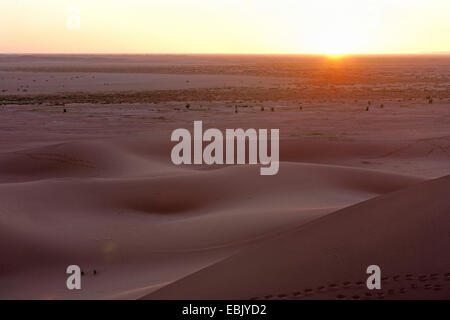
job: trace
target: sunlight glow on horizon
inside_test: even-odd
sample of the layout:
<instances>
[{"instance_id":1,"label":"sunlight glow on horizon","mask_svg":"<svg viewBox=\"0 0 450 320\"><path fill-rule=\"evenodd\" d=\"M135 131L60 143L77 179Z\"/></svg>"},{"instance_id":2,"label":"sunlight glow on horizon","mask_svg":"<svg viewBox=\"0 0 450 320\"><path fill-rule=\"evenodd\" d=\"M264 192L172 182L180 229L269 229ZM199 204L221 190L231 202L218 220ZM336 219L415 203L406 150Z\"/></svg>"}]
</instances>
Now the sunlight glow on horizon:
<instances>
[{"instance_id":1,"label":"sunlight glow on horizon","mask_svg":"<svg viewBox=\"0 0 450 320\"><path fill-rule=\"evenodd\" d=\"M262 53L283 53L322 54L338 57L346 54L415 53L450 52L450 0L324 0L310 1L288 0L146 0L109 1L103 0L1 0L0 7L2 14L0 33L0 53ZM71 28L67 21L73 13L69 8L79 8L79 28Z\"/></svg>"}]
</instances>

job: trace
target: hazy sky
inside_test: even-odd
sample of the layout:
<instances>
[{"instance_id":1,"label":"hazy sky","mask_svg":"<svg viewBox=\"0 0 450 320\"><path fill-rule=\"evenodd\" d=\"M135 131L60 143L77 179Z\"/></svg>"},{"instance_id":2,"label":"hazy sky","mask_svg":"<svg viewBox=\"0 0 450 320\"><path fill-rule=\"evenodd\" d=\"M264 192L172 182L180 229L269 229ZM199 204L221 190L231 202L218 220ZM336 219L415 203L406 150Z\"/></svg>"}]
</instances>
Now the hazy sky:
<instances>
[{"instance_id":1,"label":"hazy sky","mask_svg":"<svg viewBox=\"0 0 450 320\"><path fill-rule=\"evenodd\" d=\"M65 0L0 0L0 52L5 53L212 53L401 53L450 52L450 0L265 0Z\"/></svg>"}]
</instances>

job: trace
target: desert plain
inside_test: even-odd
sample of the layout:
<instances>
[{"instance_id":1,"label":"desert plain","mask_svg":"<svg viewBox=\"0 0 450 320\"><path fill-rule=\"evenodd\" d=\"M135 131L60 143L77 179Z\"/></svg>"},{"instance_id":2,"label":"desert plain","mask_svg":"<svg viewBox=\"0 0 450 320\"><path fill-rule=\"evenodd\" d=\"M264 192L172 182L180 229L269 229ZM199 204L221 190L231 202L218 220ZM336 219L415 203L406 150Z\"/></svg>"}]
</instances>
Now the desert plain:
<instances>
[{"instance_id":1,"label":"desert plain","mask_svg":"<svg viewBox=\"0 0 450 320\"><path fill-rule=\"evenodd\" d=\"M0 299L441 299L450 299L450 55L402 55L333 57L290 55L0 55ZM280 130L280 165L278 175L260 176L258 165L174 165L171 160L171 132L178 128L192 129L195 120L202 120L204 128L276 128ZM66 289L66 267L75 264L83 268L82 290ZM381 290L368 290L366 267L375 264L381 267Z\"/></svg>"}]
</instances>

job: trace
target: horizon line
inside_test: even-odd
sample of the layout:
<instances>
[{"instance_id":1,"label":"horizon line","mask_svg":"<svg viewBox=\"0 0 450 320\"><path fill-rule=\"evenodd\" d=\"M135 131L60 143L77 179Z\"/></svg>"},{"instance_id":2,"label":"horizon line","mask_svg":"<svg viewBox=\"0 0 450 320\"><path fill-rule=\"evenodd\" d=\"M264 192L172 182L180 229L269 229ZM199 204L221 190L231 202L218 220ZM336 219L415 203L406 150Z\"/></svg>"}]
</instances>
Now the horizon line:
<instances>
[{"instance_id":1,"label":"horizon line","mask_svg":"<svg viewBox=\"0 0 450 320\"><path fill-rule=\"evenodd\" d=\"M231 55L256 55L260 56L277 55L293 56L297 55L302 56L379 56L402 55L450 55L450 51L444 51L442 52L409 52L403 53L399 52L385 53L297 53L294 52L290 53L287 52L283 53L235 53L224 53L216 52L218 53L207 52L209 53L201 52L187 52L185 53L177 52L145 53L141 52L73 52L15 52L7 53L9 52L0 52L0 55Z\"/></svg>"}]
</instances>

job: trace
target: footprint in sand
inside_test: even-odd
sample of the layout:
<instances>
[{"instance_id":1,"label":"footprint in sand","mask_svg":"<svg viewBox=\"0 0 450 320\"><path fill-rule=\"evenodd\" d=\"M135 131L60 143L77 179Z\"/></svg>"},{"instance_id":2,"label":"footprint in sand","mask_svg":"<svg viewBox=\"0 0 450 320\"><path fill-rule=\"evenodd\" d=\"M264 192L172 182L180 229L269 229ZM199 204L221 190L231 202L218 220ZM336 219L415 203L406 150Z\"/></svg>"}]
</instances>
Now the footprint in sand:
<instances>
[{"instance_id":1,"label":"footprint in sand","mask_svg":"<svg viewBox=\"0 0 450 320\"><path fill-rule=\"evenodd\" d=\"M352 287L352 283L349 281L345 281L347 282L343 282L343 287L346 288L351 288Z\"/></svg>"},{"instance_id":2,"label":"footprint in sand","mask_svg":"<svg viewBox=\"0 0 450 320\"><path fill-rule=\"evenodd\" d=\"M434 274L430 274L430 279L433 280L437 280L439 275L438 273L432 273Z\"/></svg>"},{"instance_id":3,"label":"footprint in sand","mask_svg":"<svg viewBox=\"0 0 450 320\"><path fill-rule=\"evenodd\" d=\"M427 276L425 275L419 275L419 280L420 282L424 282L427 281Z\"/></svg>"},{"instance_id":4,"label":"footprint in sand","mask_svg":"<svg viewBox=\"0 0 450 320\"><path fill-rule=\"evenodd\" d=\"M437 273L416 275L409 273L404 275L396 275L392 277L386 276L381 279L383 283L389 283L391 279L396 282L402 282L402 280L411 281L406 287L402 287L397 290L393 288L388 289L387 295L394 296L397 294L406 294L409 288L415 290L419 289L419 285L416 281L422 282L424 290L442 291L444 289L441 283L429 283L439 280L440 273ZM289 297L296 298L305 297L330 291L334 291L340 289L365 288L365 281L358 281L354 283L350 281L346 281L341 284L336 283L332 283L325 286L320 286L315 289L307 288L301 291L297 291L290 294L267 295L261 298L257 297L250 298L251 300L266 299L289 299ZM351 296L347 296L343 294L338 294L334 297L338 300L341 300L349 298L354 300L367 299L385 299L385 292L362 292L361 295L355 294ZM447 281L450 280L450 273L446 273L442 275L442 279Z\"/></svg>"},{"instance_id":5,"label":"footprint in sand","mask_svg":"<svg viewBox=\"0 0 450 320\"><path fill-rule=\"evenodd\" d=\"M326 287L324 286L319 286L317 289L317 291L322 292L326 291Z\"/></svg>"},{"instance_id":6,"label":"footprint in sand","mask_svg":"<svg viewBox=\"0 0 450 320\"><path fill-rule=\"evenodd\" d=\"M433 290L437 291L441 291L442 289L441 285L439 284L435 284L433 288Z\"/></svg>"},{"instance_id":7,"label":"footprint in sand","mask_svg":"<svg viewBox=\"0 0 450 320\"><path fill-rule=\"evenodd\" d=\"M377 293L378 299L384 299L384 295L385 296L383 292L379 292Z\"/></svg>"},{"instance_id":8,"label":"footprint in sand","mask_svg":"<svg viewBox=\"0 0 450 320\"><path fill-rule=\"evenodd\" d=\"M307 295L308 296L313 294L315 292L313 291L315 290L311 289L307 288L309 289L305 289L305 295Z\"/></svg>"},{"instance_id":9,"label":"footprint in sand","mask_svg":"<svg viewBox=\"0 0 450 320\"><path fill-rule=\"evenodd\" d=\"M338 285L333 283L334 284L329 284L328 287L332 290L336 290L338 287Z\"/></svg>"}]
</instances>

